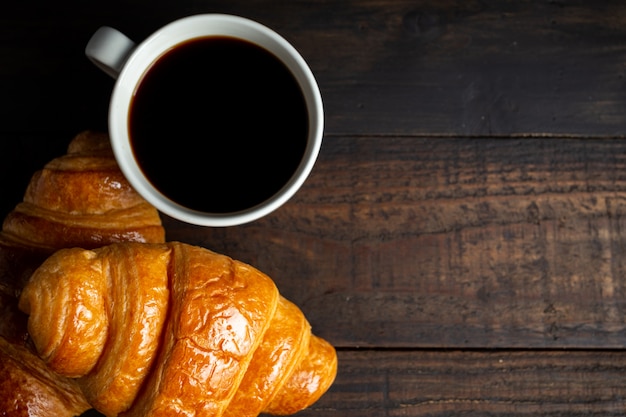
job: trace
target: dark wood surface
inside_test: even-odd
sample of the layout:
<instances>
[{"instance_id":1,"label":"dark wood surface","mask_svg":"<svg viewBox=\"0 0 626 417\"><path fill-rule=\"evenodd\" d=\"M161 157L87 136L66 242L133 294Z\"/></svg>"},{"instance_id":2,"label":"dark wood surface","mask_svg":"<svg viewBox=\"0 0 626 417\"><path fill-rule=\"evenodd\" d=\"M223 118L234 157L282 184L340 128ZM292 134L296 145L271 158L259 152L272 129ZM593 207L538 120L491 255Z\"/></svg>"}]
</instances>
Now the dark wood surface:
<instances>
[{"instance_id":1,"label":"dark wood surface","mask_svg":"<svg viewBox=\"0 0 626 417\"><path fill-rule=\"evenodd\" d=\"M619 1L268 1L183 1L9 2L0 15L0 121L0 185L3 191L0 213L3 217L20 199L30 175L47 161L63 153L70 138L83 129L106 130L106 114L113 81L90 64L82 53L88 38L100 25L112 25L139 41L165 23L185 15L209 12L233 13L260 21L281 33L303 54L319 81L326 110L325 138L319 160L303 189L279 211L251 224L227 228L200 228L163 217L169 239L201 245L251 263L274 278L283 294L301 306L317 333L332 342L339 352L339 374L331 391L301 416L523 416L626 415L626 72L626 3ZM210 185L197 184L200 192L210 192Z\"/></svg>"}]
</instances>

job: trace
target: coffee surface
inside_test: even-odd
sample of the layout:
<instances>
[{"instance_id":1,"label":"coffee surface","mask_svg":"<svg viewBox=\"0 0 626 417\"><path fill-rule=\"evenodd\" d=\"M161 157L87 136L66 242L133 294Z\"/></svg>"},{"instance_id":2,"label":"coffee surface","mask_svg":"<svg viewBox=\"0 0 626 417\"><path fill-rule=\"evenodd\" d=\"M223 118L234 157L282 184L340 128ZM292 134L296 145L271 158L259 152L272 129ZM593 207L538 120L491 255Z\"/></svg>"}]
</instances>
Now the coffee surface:
<instances>
[{"instance_id":1,"label":"coffee surface","mask_svg":"<svg viewBox=\"0 0 626 417\"><path fill-rule=\"evenodd\" d=\"M305 150L309 126L306 104L298 83L284 64L271 53L252 43L229 37L207 37L191 40L177 46L160 57L146 73L135 91L129 115L129 132L135 157L148 179L168 198L186 207L204 212L221 213L239 211L262 203L282 188L296 171Z\"/></svg>"}]
</instances>

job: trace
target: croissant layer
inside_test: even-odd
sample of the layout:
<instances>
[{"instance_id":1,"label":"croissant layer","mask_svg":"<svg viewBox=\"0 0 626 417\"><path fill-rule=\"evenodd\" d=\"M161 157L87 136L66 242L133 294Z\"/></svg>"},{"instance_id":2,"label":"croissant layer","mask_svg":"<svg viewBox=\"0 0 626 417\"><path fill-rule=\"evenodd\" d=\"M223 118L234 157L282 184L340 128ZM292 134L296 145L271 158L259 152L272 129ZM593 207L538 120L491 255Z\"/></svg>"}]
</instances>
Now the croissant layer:
<instances>
[{"instance_id":1,"label":"croissant layer","mask_svg":"<svg viewBox=\"0 0 626 417\"><path fill-rule=\"evenodd\" d=\"M43 361L24 346L7 341L4 337L0 336L0 400L0 415L16 417L49 416L65 416L69 417L81 414L91 407L86 401L75 381L58 375L50 370ZM19 380L18 386L14 383Z\"/></svg>"},{"instance_id":2,"label":"croissant layer","mask_svg":"<svg viewBox=\"0 0 626 417\"><path fill-rule=\"evenodd\" d=\"M91 248L122 241L164 243L164 232L158 212L133 190L122 174L113 155L108 135L86 130L74 137L69 144L66 154L52 160L32 175L23 199L4 219L0 233L0 334L3 344L0 354L0 415L39 417L45 416L74 417L88 404L76 381L61 377L46 367L45 362L32 352L26 325L27 317L18 308L18 297L33 272L56 250L75 246ZM72 356L66 361L65 366L81 367L95 359L86 356ZM55 358L55 345L49 345L45 353ZM98 328L82 328L86 335L96 333ZM90 291L83 291L80 296L90 298Z\"/></svg>"},{"instance_id":3,"label":"croissant layer","mask_svg":"<svg viewBox=\"0 0 626 417\"><path fill-rule=\"evenodd\" d=\"M37 350L50 368L62 375L75 378L91 404L105 415L148 416L186 415L201 416L255 416L262 412L290 414L310 406L330 387L336 375L337 361L335 350L324 340L311 334L310 325L298 307L281 296L273 281L266 275L251 266L203 248L176 242L161 244L119 243L92 250L68 249L53 254L33 275L20 298L20 308L29 315L28 328Z\"/></svg>"},{"instance_id":4,"label":"croissant layer","mask_svg":"<svg viewBox=\"0 0 626 417\"><path fill-rule=\"evenodd\" d=\"M94 248L118 242L132 241L152 243L161 243L165 241L165 233L158 211L139 195L126 180L115 160L107 134L89 131L84 131L74 137L68 146L67 153L50 161L40 170L33 174L26 189L23 200L4 218L0 232L0 291L16 296L28 280L34 269L56 250L70 247Z\"/></svg>"},{"instance_id":5,"label":"croissant layer","mask_svg":"<svg viewBox=\"0 0 626 417\"><path fill-rule=\"evenodd\" d=\"M133 241L157 243L164 241L164 230L157 210L146 202L128 183L118 166L112 152L107 134L85 131L76 136L68 147L67 154L52 160L32 176L25 193L23 201L3 220L2 235L5 240L14 241L23 245L45 249L50 253L60 248L74 247L93 248L120 241Z\"/></svg>"}]
</instances>

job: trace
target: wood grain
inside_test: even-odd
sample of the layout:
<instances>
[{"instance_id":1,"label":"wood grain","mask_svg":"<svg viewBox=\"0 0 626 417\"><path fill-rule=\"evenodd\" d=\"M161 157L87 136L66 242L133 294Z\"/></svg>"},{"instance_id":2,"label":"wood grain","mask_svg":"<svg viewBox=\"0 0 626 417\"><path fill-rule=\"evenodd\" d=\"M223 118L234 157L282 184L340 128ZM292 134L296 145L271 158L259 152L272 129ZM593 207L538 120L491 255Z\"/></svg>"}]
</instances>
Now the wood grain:
<instances>
[{"instance_id":1,"label":"wood grain","mask_svg":"<svg viewBox=\"0 0 626 417\"><path fill-rule=\"evenodd\" d=\"M298 49L311 66L322 91L326 113L325 137L319 161L302 190L280 210L254 223L232 228L199 228L164 217L169 239L205 246L254 265L274 278L283 294L301 306L317 333L340 348L339 376L331 391L301 416L565 416L626 414L624 383L626 332L626 5L623 1L381 0L189 0L158 2L112 0L105 2L8 2L0 15L0 90L4 96L0 103L0 177L2 218L21 198L29 177L46 162L62 154L71 138L83 129L106 130L107 107L114 82L85 59L82 48L99 25L112 25L139 41L167 22L189 14L220 12L250 17L278 31ZM199 192L211 192L208 180L199 185Z\"/></svg>"},{"instance_id":2,"label":"wood grain","mask_svg":"<svg viewBox=\"0 0 626 417\"><path fill-rule=\"evenodd\" d=\"M621 416L626 412L624 377L626 358L624 352L609 351L597 352L511 351L427 351L356 351L340 352L340 366L337 381L330 391L312 409L303 411L299 416L340 416L344 417L417 416L437 417L450 416L588 416L592 415Z\"/></svg>"},{"instance_id":3,"label":"wood grain","mask_svg":"<svg viewBox=\"0 0 626 417\"><path fill-rule=\"evenodd\" d=\"M235 256L260 268L277 280L282 291L305 309L318 331L339 346L452 347L557 347L616 348L625 345L624 259L626 240L622 233L626 211L626 140L534 139L455 139L332 137L327 139L319 162L304 188L286 206L263 220L241 227L201 231L172 221L167 227L170 240L193 237L195 243Z\"/></svg>"},{"instance_id":4,"label":"wood grain","mask_svg":"<svg viewBox=\"0 0 626 417\"><path fill-rule=\"evenodd\" d=\"M621 0L594 2L534 1L382 0L200 1L159 2L159 6L113 0L93 5L70 1L64 6L10 2L0 18L0 55L7 57L0 72L0 91L10 99L3 104L3 131L67 131L71 129L106 128L106 111L113 82L87 61L82 51L91 34L101 25L115 26L139 42L159 27L179 17L197 13L230 13L246 16L272 27L292 43L309 63L320 84L326 111L326 130L329 134L459 136L512 135L558 135L623 137L626 131L625 112L626 12Z\"/></svg>"}]
</instances>

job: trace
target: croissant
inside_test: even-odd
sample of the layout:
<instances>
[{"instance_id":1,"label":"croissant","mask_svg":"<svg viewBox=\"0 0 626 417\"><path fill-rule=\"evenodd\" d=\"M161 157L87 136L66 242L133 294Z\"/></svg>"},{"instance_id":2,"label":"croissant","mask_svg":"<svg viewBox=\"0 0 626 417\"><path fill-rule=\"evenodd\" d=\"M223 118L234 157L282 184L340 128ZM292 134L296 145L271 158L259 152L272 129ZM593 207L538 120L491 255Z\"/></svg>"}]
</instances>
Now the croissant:
<instances>
[{"instance_id":1,"label":"croissant","mask_svg":"<svg viewBox=\"0 0 626 417\"><path fill-rule=\"evenodd\" d=\"M107 134L85 131L73 138L68 147L67 154L53 160L33 175L21 203L5 218L0 233L0 415L73 417L90 408L75 380L60 376L48 369L44 362L34 353L27 334L27 316L18 309L18 296L34 270L57 249L77 246L89 248L126 240L158 243L164 241L164 232L158 212L133 190L123 176L115 161Z\"/></svg>"},{"instance_id":2,"label":"croissant","mask_svg":"<svg viewBox=\"0 0 626 417\"><path fill-rule=\"evenodd\" d=\"M255 416L260 413L291 414L312 404L330 387L338 370L335 349L326 341L312 334L310 326L300 309L280 295L273 281L266 275L251 266L203 248L177 242L162 244L118 243L92 250L68 249L56 252L37 269L21 295L19 307L29 315L28 328L38 352L50 368L62 375L75 378L91 405L106 416L167 416L171 415L216 416Z\"/></svg>"},{"instance_id":3,"label":"croissant","mask_svg":"<svg viewBox=\"0 0 626 417\"><path fill-rule=\"evenodd\" d=\"M67 154L52 160L33 175L28 185L23 199L4 220L0 234L0 276L7 290L17 294L38 265L57 249L70 247L93 248L116 242L131 241L158 243L165 241L165 234L158 211L138 194L125 179L113 155L108 134L86 131L75 136L68 146Z\"/></svg>"},{"instance_id":4,"label":"croissant","mask_svg":"<svg viewBox=\"0 0 626 417\"><path fill-rule=\"evenodd\" d=\"M45 363L25 347L19 344L11 343L4 338L0 336L0 399L0 416L22 416L26 417L41 416L72 416L79 415L90 407L74 380L61 377L49 370Z\"/></svg>"}]
</instances>

